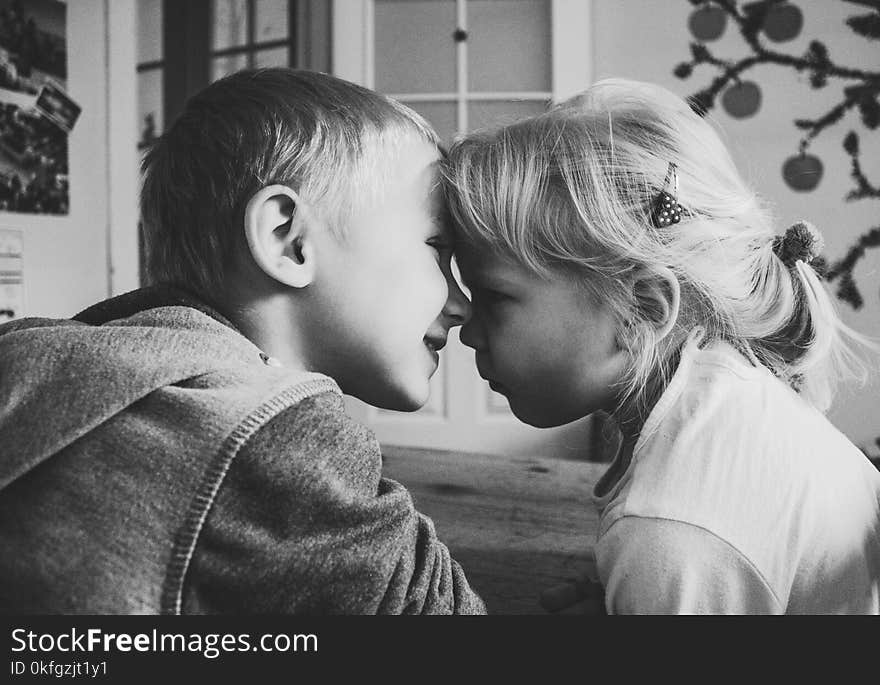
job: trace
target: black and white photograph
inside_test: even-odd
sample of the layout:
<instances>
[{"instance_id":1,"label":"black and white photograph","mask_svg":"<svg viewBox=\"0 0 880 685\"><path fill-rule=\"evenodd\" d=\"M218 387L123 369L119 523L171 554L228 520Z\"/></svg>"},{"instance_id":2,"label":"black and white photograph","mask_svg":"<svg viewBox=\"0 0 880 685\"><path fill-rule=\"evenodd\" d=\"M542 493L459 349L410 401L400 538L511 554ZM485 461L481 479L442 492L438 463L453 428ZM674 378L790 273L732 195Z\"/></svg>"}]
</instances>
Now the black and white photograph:
<instances>
[{"instance_id":1,"label":"black and white photograph","mask_svg":"<svg viewBox=\"0 0 880 685\"><path fill-rule=\"evenodd\" d=\"M4 0L0 5L0 211L39 214L66 215L69 207L68 134L79 113L79 108L64 91L67 74L66 41L66 3L58 0Z\"/></svg>"},{"instance_id":2,"label":"black and white photograph","mask_svg":"<svg viewBox=\"0 0 880 685\"><path fill-rule=\"evenodd\" d=\"M26 288L2 290L0 327L0 615L250 616L251 639L261 617L402 614L542 616L548 631L574 616L604 623L610 615L879 615L880 598L880 0L0 0L0 221L26 250ZM322 630L257 643L229 628L218 643L144 637L143 653L193 653L234 664L318 647ZM42 658L23 632L13 637L16 678ZM94 649L130 668L117 635Z\"/></svg>"}]
</instances>

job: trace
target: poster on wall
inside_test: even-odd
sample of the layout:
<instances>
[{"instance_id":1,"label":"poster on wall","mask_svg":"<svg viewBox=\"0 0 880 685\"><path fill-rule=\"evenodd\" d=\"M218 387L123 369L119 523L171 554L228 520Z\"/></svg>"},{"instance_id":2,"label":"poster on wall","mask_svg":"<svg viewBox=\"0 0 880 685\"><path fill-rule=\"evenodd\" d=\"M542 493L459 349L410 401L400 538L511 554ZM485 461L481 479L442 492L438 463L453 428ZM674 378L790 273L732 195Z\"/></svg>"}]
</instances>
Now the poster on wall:
<instances>
[{"instance_id":1,"label":"poster on wall","mask_svg":"<svg viewBox=\"0 0 880 685\"><path fill-rule=\"evenodd\" d=\"M24 315L23 268L23 236L21 231L5 229L0 229L0 324L13 319L20 318Z\"/></svg>"},{"instance_id":2,"label":"poster on wall","mask_svg":"<svg viewBox=\"0 0 880 685\"><path fill-rule=\"evenodd\" d=\"M69 209L68 136L82 109L67 95L66 3L58 0L0 0L0 211L36 214L66 215Z\"/></svg>"}]
</instances>

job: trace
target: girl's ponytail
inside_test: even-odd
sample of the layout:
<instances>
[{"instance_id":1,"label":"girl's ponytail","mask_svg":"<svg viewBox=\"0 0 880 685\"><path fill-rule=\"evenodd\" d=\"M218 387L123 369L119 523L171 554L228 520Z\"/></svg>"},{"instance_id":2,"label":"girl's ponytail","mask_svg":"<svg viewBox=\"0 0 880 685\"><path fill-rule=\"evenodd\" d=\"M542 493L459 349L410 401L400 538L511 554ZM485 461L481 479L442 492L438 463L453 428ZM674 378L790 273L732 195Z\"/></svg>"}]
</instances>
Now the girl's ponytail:
<instances>
[{"instance_id":1,"label":"girl's ponytail","mask_svg":"<svg viewBox=\"0 0 880 685\"><path fill-rule=\"evenodd\" d=\"M818 409L824 412L830 406L837 381L849 379L866 380L867 371L862 360L855 351L858 346L877 351L875 344L843 323L837 312L832 299L810 263L821 251L824 244L818 231L809 223L801 221L791 226L783 237L774 239L773 251L783 264L792 280L792 291L795 299L791 319L784 329L790 337L788 354L784 354L783 366L775 370Z\"/></svg>"}]
</instances>

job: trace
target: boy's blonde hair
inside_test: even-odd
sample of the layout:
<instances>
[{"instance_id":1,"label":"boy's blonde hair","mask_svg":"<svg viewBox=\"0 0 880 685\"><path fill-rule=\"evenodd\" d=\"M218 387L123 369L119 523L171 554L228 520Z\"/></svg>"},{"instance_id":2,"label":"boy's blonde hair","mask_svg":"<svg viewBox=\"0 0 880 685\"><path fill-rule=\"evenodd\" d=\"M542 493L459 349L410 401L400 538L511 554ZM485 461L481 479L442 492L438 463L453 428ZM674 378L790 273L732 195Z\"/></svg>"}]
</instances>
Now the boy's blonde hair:
<instances>
[{"instance_id":1,"label":"boy's blonde hair","mask_svg":"<svg viewBox=\"0 0 880 685\"><path fill-rule=\"evenodd\" d=\"M659 86L610 78L539 116L459 140L451 148L443 167L450 209L461 239L478 249L501 252L541 275L562 272L576 277L590 294L609 306L618 323L619 341L633 360L622 389L623 402L646 409L674 370L676 356L689 330L703 327L705 340L724 339L803 393L818 408L829 407L835 381L849 374L866 377L850 345L869 342L839 321L829 295L812 268L801 261L789 270L773 252L774 231L769 213L740 176L717 132L679 97ZM656 287L662 287L661 267L672 271L681 286L681 309L672 335L658 342L655 321L662 315L640 291L654 275ZM652 202L663 189L671 163L677 165L678 199L685 212L680 223L656 228L650 218Z\"/></svg>"},{"instance_id":2,"label":"boy's blonde hair","mask_svg":"<svg viewBox=\"0 0 880 685\"><path fill-rule=\"evenodd\" d=\"M405 106L373 91L322 73L281 68L239 71L213 83L189 99L182 114L148 151L142 163L143 181L141 204L149 281L170 283L192 290L211 302L222 288L237 257L247 248L242 228L247 201L262 187L276 183L288 186L337 233L342 236L350 214L385 189L381 161L390 159L406 140L421 139L436 147L439 139L427 121Z\"/></svg>"}]
</instances>

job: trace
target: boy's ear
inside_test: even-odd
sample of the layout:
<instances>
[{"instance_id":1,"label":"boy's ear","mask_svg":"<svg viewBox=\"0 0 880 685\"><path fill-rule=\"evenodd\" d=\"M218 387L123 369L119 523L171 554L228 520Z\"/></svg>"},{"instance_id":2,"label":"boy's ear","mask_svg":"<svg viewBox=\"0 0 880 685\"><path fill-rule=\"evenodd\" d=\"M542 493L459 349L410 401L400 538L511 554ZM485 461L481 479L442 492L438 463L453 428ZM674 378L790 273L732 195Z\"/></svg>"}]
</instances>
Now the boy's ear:
<instances>
[{"instance_id":1,"label":"boy's ear","mask_svg":"<svg viewBox=\"0 0 880 685\"><path fill-rule=\"evenodd\" d=\"M680 284L673 272L667 267L656 267L650 270L644 268L637 273L633 286L633 291L642 321L653 328L657 341L662 340L672 331L678 318L680 307Z\"/></svg>"},{"instance_id":2,"label":"boy's ear","mask_svg":"<svg viewBox=\"0 0 880 685\"><path fill-rule=\"evenodd\" d=\"M246 206L244 214L244 227L246 239L254 261L268 276L286 285L297 288L305 287L311 283L315 274L315 263L310 232L312 227L296 192L287 185L273 184L262 188L253 195Z\"/></svg>"}]
</instances>

